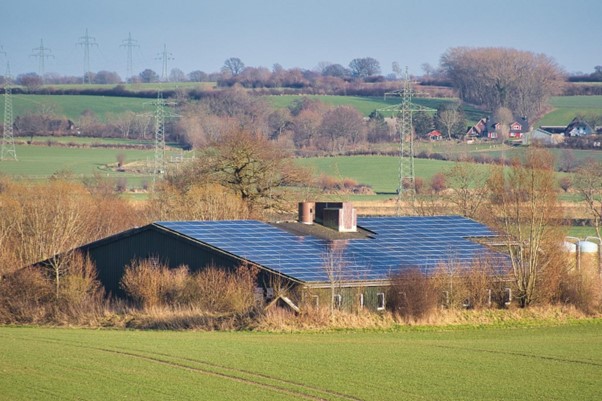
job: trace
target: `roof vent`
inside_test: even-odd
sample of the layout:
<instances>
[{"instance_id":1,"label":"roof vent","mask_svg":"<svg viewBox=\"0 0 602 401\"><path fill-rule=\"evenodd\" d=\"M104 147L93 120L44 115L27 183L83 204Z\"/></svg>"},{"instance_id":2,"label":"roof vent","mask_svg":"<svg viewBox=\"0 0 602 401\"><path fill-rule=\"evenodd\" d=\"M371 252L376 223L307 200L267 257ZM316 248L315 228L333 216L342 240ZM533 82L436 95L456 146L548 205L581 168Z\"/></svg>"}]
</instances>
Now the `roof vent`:
<instances>
[{"instance_id":1,"label":"roof vent","mask_svg":"<svg viewBox=\"0 0 602 401\"><path fill-rule=\"evenodd\" d=\"M306 224L313 224L315 216L315 202L299 202L299 222Z\"/></svg>"},{"instance_id":2,"label":"roof vent","mask_svg":"<svg viewBox=\"0 0 602 401\"><path fill-rule=\"evenodd\" d=\"M350 202L317 202L315 205L315 215L314 220L318 223L341 232L357 232L357 216L356 211Z\"/></svg>"}]
</instances>

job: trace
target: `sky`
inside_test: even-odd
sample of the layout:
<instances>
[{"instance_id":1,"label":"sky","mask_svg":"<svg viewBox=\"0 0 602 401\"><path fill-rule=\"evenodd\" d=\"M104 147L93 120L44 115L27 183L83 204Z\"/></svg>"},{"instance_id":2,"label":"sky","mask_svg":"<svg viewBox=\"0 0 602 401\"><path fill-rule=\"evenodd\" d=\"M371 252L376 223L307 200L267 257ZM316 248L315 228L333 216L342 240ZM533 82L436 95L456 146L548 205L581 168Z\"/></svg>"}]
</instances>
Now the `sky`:
<instances>
[{"instance_id":1,"label":"sky","mask_svg":"<svg viewBox=\"0 0 602 401\"><path fill-rule=\"evenodd\" d=\"M208 73L219 71L227 58L238 57L246 66L271 68L277 63L286 68L314 69L321 63L337 63L347 67L353 58L371 57L380 61L382 75L391 74L394 61L414 75L422 75L424 62L436 68L443 53L452 47L505 47L545 54L554 59L567 73L592 73L596 65L602 65L602 0L502 0L383 0L379 1L351 0L146 0L142 1L120 0L4 0L0 6L0 43L9 61L12 75L39 71L39 50L42 40L47 56L44 61L44 72L80 76L84 73L84 46L78 45L87 30L92 42L98 44L89 48L90 71L114 71L125 78L127 70L127 51L122 45L130 33L139 47L133 48L132 66L135 75L148 67L161 75L163 65L161 56L164 46L169 54L168 69L178 68L185 73L200 70ZM0 65L0 75L7 69Z\"/></svg>"}]
</instances>

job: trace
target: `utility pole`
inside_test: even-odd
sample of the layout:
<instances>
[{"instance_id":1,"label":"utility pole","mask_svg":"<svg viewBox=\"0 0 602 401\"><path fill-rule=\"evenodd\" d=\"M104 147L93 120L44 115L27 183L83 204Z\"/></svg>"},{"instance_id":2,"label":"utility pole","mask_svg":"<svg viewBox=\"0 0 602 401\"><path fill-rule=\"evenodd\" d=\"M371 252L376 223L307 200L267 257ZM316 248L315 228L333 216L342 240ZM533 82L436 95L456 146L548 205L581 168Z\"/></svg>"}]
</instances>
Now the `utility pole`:
<instances>
[{"instance_id":1,"label":"utility pole","mask_svg":"<svg viewBox=\"0 0 602 401\"><path fill-rule=\"evenodd\" d=\"M416 93L413 89L409 76L407 67L406 66L402 92L398 91L385 94L385 99L387 95L401 96L401 104L384 108L376 111L393 112L397 122L400 143L399 176L399 181L397 191L397 214L401 216L401 205L403 200L408 198L413 201L416 194L415 178L414 159L414 137L412 117L414 112L421 111L435 112L435 110L412 103L412 98Z\"/></svg>"},{"instance_id":2,"label":"utility pole","mask_svg":"<svg viewBox=\"0 0 602 401\"><path fill-rule=\"evenodd\" d=\"M40 46L31 50L35 52L30 56L38 58L38 71L40 76L44 81L45 67L45 61L47 58L54 57L51 53L51 49L44 47L43 41L41 38L40 42Z\"/></svg>"},{"instance_id":3,"label":"utility pole","mask_svg":"<svg viewBox=\"0 0 602 401\"><path fill-rule=\"evenodd\" d=\"M84 37L80 37L80 42L76 43L84 48L84 67L83 84L89 83L91 83L90 74L90 61L89 52L91 46L98 46L94 37L89 36L87 27L86 29Z\"/></svg>"},{"instance_id":4,"label":"utility pole","mask_svg":"<svg viewBox=\"0 0 602 401\"><path fill-rule=\"evenodd\" d=\"M164 82L168 80L168 61L170 60L174 60L172 53L169 53L166 48L166 46L164 43L164 48L162 52L157 55L159 56L155 59L159 59L162 60L162 73L161 80L164 81Z\"/></svg>"},{"instance_id":5,"label":"utility pole","mask_svg":"<svg viewBox=\"0 0 602 401\"><path fill-rule=\"evenodd\" d=\"M140 47L137 43L137 40L132 39L131 32L130 32L127 39L123 40L120 47L125 47L126 49L127 60L126 61L127 67L126 65L127 71L126 82L132 78L133 74L133 48Z\"/></svg>"},{"instance_id":6,"label":"utility pole","mask_svg":"<svg viewBox=\"0 0 602 401\"><path fill-rule=\"evenodd\" d=\"M13 115L11 84L11 76L9 63L7 60L7 65L5 77L4 91L5 105L4 111L3 132L2 141L0 149L0 161L12 159L18 161L14 144L13 129L14 122ZM5 51L0 51L2 53L6 55Z\"/></svg>"}]
</instances>

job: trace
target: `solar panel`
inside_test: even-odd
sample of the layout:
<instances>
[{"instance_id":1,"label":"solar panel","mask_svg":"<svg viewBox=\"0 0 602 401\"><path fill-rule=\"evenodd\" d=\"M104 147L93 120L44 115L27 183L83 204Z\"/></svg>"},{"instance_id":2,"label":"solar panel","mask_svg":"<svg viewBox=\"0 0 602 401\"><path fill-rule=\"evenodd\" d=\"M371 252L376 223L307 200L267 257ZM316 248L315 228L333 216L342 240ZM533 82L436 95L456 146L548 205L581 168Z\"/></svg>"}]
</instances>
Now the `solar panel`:
<instances>
[{"instance_id":1,"label":"solar panel","mask_svg":"<svg viewBox=\"0 0 602 401\"><path fill-rule=\"evenodd\" d=\"M202 243L301 281L312 282L329 282L326 266L329 254L333 247L340 251L340 258L336 258L335 263L339 268L337 280L383 280L401 269L415 267L427 272L432 272L442 263L468 264L477 258L486 255L496 263L506 264L506 256L491 251L481 244L470 241L469 237L492 237L496 235L486 226L475 221L458 216L447 216L421 217L412 216L408 217L359 217L356 225L369 232L369 237L330 241L311 236L295 235L276 226L254 220L159 222L154 224Z\"/></svg>"}]
</instances>

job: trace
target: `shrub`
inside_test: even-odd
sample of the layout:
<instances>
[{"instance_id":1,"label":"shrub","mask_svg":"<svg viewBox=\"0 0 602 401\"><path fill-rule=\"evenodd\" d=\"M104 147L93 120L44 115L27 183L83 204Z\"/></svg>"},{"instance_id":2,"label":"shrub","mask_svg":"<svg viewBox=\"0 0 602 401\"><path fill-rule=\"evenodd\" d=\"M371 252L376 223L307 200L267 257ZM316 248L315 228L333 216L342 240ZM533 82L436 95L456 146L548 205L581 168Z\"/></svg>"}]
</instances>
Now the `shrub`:
<instances>
[{"instance_id":1,"label":"shrub","mask_svg":"<svg viewBox=\"0 0 602 401\"><path fill-rule=\"evenodd\" d=\"M5 324L10 323L23 323L27 324L47 322L50 312L49 306L54 298L53 285L41 269L37 268L29 267L11 273L4 276L0 282L0 322Z\"/></svg>"},{"instance_id":2,"label":"shrub","mask_svg":"<svg viewBox=\"0 0 602 401\"><path fill-rule=\"evenodd\" d=\"M437 294L434 282L417 268L399 272L391 277L391 285L387 294L387 305L391 310L393 314L398 316L407 321L414 321L425 318L436 309L437 303Z\"/></svg>"},{"instance_id":3,"label":"shrub","mask_svg":"<svg viewBox=\"0 0 602 401\"><path fill-rule=\"evenodd\" d=\"M254 291L256 284L257 269L242 264L235 271L231 272L221 268L215 267L210 267L202 270L194 274L188 282L186 288L186 299L189 304L208 311L225 313L228 312L241 313L247 311L255 305L255 300Z\"/></svg>"},{"instance_id":4,"label":"shrub","mask_svg":"<svg viewBox=\"0 0 602 401\"><path fill-rule=\"evenodd\" d=\"M150 308L160 306L177 304L180 300L185 288L188 277L188 267L180 267L176 269L172 269L154 259L136 260L126 267L121 282L121 286L128 295L143 308Z\"/></svg>"},{"instance_id":5,"label":"shrub","mask_svg":"<svg viewBox=\"0 0 602 401\"><path fill-rule=\"evenodd\" d=\"M257 272L255 268L243 265L232 271L216 267L209 267L191 275L186 266L172 269L153 260L148 259L132 262L126 269L120 285L132 299L146 310L157 307L180 307L187 306L214 313L244 313L254 306L255 302L254 292Z\"/></svg>"}]
</instances>

